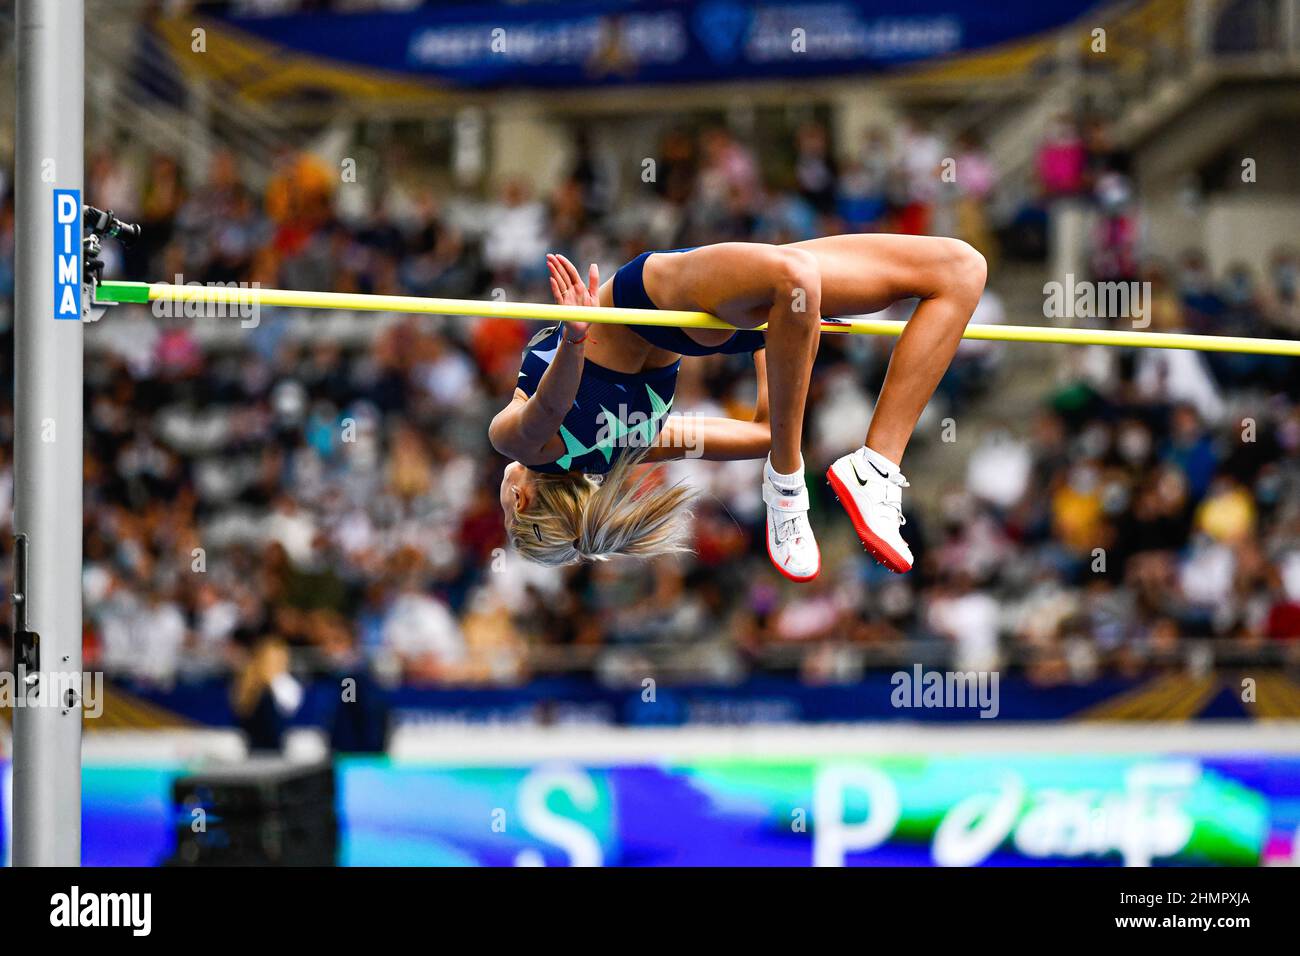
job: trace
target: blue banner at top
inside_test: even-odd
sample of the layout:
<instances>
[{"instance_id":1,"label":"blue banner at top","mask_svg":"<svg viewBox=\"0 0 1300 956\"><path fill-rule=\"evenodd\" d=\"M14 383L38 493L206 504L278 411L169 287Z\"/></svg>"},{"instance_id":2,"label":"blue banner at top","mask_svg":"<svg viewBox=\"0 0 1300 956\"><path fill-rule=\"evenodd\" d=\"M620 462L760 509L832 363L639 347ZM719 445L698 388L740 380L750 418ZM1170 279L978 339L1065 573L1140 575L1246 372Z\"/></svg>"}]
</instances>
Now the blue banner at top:
<instances>
[{"instance_id":1,"label":"blue banner at top","mask_svg":"<svg viewBox=\"0 0 1300 956\"><path fill-rule=\"evenodd\" d=\"M379 70L459 88L588 86L595 84L668 83L823 76L881 70L1025 39L1069 23L1100 4L1094 0L999 0L998 4L952 0L880 0L868 4L851 0L595 0L523 5L428 6L401 12L224 18L225 22L250 36L338 66Z\"/></svg>"}]
</instances>

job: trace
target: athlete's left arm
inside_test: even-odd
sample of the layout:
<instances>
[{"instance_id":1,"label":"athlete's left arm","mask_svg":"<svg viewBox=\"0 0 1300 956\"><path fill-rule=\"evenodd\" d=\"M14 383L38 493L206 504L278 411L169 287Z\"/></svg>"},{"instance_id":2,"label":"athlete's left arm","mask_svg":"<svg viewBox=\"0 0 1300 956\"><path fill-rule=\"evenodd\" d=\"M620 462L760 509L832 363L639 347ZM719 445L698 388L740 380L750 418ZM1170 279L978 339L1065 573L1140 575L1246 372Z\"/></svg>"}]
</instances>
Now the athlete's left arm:
<instances>
[{"instance_id":1,"label":"athlete's left arm","mask_svg":"<svg viewBox=\"0 0 1300 956\"><path fill-rule=\"evenodd\" d=\"M771 435L769 424L765 421L749 421L725 418L675 414L669 416L646 457L647 461L664 461L682 459L698 459L718 461L765 458L770 451Z\"/></svg>"},{"instance_id":2,"label":"athlete's left arm","mask_svg":"<svg viewBox=\"0 0 1300 956\"><path fill-rule=\"evenodd\" d=\"M757 385L757 392L753 417L750 421L736 419L675 414L668 417L647 456L647 461L663 461L680 459L727 460L746 460L766 457L770 450L771 437L769 416L765 350L757 350L753 355Z\"/></svg>"},{"instance_id":3,"label":"athlete's left arm","mask_svg":"<svg viewBox=\"0 0 1300 956\"><path fill-rule=\"evenodd\" d=\"M768 387L766 369L766 362L765 349L761 349L753 353L753 358L757 383L757 394L753 421L765 423L769 421Z\"/></svg>"}]
</instances>

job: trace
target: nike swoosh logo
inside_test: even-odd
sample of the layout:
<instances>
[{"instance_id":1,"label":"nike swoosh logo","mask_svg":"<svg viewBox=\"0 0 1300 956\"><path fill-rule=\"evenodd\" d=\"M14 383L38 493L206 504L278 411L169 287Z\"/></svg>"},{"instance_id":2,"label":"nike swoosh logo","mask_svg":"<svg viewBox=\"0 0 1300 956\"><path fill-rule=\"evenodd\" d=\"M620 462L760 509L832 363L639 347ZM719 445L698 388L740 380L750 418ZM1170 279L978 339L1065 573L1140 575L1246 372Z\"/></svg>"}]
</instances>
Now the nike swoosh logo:
<instances>
[{"instance_id":1,"label":"nike swoosh logo","mask_svg":"<svg viewBox=\"0 0 1300 956\"><path fill-rule=\"evenodd\" d=\"M858 480L858 484L866 488L868 479L859 475L857 463L853 462L849 462L849 467L853 469L853 477ZM888 479L890 473L882 471L877 467L875 462L866 462L871 465L871 470L884 479Z\"/></svg>"},{"instance_id":2,"label":"nike swoosh logo","mask_svg":"<svg viewBox=\"0 0 1300 956\"><path fill-rule=\"evenodd\" d=\"M865 487L870 479L864 479L857 470L855 462L850 461L851 468L860 485ZM871 468L882 478L888 478L887 473L881 471L875 466L873 462L868 462Z\"/></svg>"}]
</instances>

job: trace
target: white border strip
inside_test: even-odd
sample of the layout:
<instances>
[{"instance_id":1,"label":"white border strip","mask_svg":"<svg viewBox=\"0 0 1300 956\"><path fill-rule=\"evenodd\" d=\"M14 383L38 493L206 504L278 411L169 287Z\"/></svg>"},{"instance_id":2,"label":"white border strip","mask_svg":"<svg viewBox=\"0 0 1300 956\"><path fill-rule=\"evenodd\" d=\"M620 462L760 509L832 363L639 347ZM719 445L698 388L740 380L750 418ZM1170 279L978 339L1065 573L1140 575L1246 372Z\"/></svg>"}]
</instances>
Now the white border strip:
<instances>
[{"instance_id":1,"label":"white border strip","mask_svg":"<svg viewBox=\"0 0 1300 956\"><path fill-rule=\"evenodd\" d=\"M526 765L567 760L592 765L671 762L677 760L732 758L796 760L821 757L935 753L1072 754L1253 754L1300 755L1300 721L1207 721L1190 723L1015 723L946 725L894 723L885 724L651 728L633 729L612 727L408 726L395 731L388 750L395 761L460 767ZM101 765L168 762L242 762L248 753L239 733L225 728L158 731L104 730L84 737L82 763ZM315 733L293 733L288 748L291 759L320 759L327 745Z\"/></svg>"},{"instance_id":2,"label":"white border strip","mask_svg":"<svg viewBox=\"0 0 1300 956\"><path fill-rule=\"evenodd\" d=\"M607 728L418 727L398 729L389 745L394 761L465 766L516 764L525 766L544 761L567 760L594 765L718 758L802 759L835 756L935 753L1076 754L1226 754L1239 753L1300 754L1300 721L1224 721L1189 723L1135 723L952 725L891 724L770 727L701 727L641 729Z\"/></svg>"}]
</instances>

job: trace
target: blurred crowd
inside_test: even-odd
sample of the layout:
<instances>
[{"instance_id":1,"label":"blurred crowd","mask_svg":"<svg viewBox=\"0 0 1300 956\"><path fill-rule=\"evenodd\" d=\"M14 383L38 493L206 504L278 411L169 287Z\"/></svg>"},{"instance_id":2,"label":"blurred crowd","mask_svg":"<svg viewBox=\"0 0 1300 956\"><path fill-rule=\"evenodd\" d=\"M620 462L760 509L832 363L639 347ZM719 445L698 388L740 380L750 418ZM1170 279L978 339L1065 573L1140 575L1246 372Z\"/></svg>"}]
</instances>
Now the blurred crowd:
<instances>
[{"instance_id":1,"label":"blurred crowd","mask_svg":"<svg viewBox=\"0 0 1300 956\"><path fill-rule=\"evenodd\" d=\"M1011 410L1033 427L984 433L967 466L911 476L946 490L936 510L908 509L917 570L891 577L862 553L839 507L815 481L813 518L827 559L816 583L793 587L771 572L763 547L760 463L674 463L667 471L699 488L691 557L549 570L522 563L506 550L497 489L504 463L485 440L488 421L510 393L530 325L490 319L366 317L364 335L342 335L282 310L224 337L206 338L196 323L120 308L87 339L84 607L88 666L156 685L226 672L272 634L327 669L368 664L381 679L417 684L511 684L556 668L636 681L657 662L705 679L730 680L760 668L788 670L809 681L852 679L874 648L927 640L963 667L1022 666L1045 683L1158 668L1185 642L1217 637L1249 647L1300 635L1300 390L1285 360L1077 349L1039 408ZM918 121L871 132L847 163L818 123L799 125L774 163L720 126L666 134L653 181L631 189L612 180L598 146L577 134L568 175L542 196L515 179L487 199L450 201L415 181L359 192L310 155L284 152L264 188L253 189L232 157L218 154L199 181L187 181L176 158L160 153L139 169L103 147L87 161L87 196L144 226L144 238L109 262L119 278L260 283L263 287L546 300L544 252L599 263L604 276L639 251L738 239L779 242L842 231L885 230L962 236L996 258L988 207L998 174L973 136L950 142ZM1197 252L1162 267L1139 256L1132 267L1154 283L1153 327L1293 336L1300 331L1296 257L1282 250L1266 270L1211 275ZM810 412L809 475L861 441L889 354L887 341L829 336L818 358ZM743 414L756 388L746 356L685 361L675 411ZM943 385L943 400L964 415L999 417L994 349L969 343ZM1105 173L1087 180L1087 156L1051 156L1047 143L1038 167L1043 199L1104 188ZM11 521L12 369L3 367L0 521ZM7 187L0 208L0 301L12 295L13 203ZM975 321L1001 321L1001 303L991 291ZM5 322L3 347L12 353L12 321Z\"/></svg>"}]
</instances>

